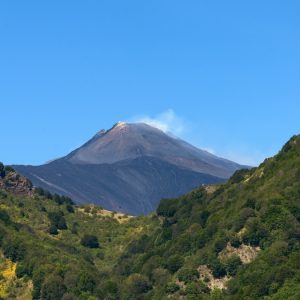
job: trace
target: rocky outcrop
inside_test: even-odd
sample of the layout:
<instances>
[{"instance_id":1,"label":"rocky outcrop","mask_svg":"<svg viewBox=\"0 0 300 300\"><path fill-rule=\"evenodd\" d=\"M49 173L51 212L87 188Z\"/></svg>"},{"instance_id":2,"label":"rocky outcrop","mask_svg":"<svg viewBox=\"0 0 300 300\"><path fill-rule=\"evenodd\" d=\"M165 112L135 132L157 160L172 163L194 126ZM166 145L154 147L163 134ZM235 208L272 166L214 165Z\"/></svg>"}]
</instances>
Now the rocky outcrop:
<instances>
[{"instance_id":1,"label":"rocky outcrop","mask_svg":"<svg viewBox=\"0 0 300 300\"><path fill-rule=\"evenodd\" d=\"M33 187L31 181L25 177L19 174L15 171L13 169L9 169L8 171L3 172L2 176L0 176L0 189L10 192L11 192L17 195L32 195L33 191L32 189Z\"/></svg>"}]
</instances>

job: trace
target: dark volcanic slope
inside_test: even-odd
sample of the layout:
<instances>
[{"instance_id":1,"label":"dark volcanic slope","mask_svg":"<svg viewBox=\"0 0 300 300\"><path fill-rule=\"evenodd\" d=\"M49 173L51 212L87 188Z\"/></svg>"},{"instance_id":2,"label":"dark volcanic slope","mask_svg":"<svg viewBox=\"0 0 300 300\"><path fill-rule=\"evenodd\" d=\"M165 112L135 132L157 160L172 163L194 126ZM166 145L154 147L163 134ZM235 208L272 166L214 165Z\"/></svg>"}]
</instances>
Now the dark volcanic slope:
<instances>
[{"instance_id":1,"label":"dark volcanic slope","mask_svg":"<svg viewBox=\"0 0 300 300\"><path fill-rule=\"evenodd\" d=\"M19 172L31 179L35 186L40 186L56 193L68 195L78 202L85 203L96 203L107 209L121 211L134 215L145 214L154 210L161 198L178 196L202 184L218 183L223 181L241 166L230 161L219 158L205 151L200 150L179 139L173 138L157 129L145 124L133 124L117 123L112 129L100 132L88 142L65 157L41 166L14 166Z\"/></svg>"},{"instance_id":2,"label":"dark volcanic slope","mask_svg":"<svg viewBox=\"0 0 300 300\"><path fill-rule=\"evenodd\" d=\"M94 202L110 210L122 211L134 215L145 214L156 209L160 199L163 197L174 197L194 188L202 184L209 184L224 181L221 179L213 176L179 168L174 165L152 157L144 157L120 162L113 164L89 165L75 165L65 161L56 161L47 165L37 167L29 166L27 167L19 166L18 169L21 173L27 176L38 186L43 187L60 194L66 194L78 201L89 203Z\"/></svg>"}]
</instances>

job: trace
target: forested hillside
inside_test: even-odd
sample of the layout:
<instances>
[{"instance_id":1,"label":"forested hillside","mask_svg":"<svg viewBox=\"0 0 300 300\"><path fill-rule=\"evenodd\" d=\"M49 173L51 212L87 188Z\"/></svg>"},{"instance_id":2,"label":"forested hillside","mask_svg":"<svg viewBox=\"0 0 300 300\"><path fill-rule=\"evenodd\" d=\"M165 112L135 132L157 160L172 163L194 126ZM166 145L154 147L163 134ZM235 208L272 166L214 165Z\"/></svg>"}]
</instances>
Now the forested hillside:
<instances>
[{"instance_id":1,"label":"forested hillside","mask_svg":"<svg viewBox=\"0 0 300 300\"><path fill-rule=\"evenodd\" d=\"M111 283L109 274L126 245L155 226L155 222L148 218L143 217L133 218L129 216L107 211L95 206L86 205L79 207L74 205L71 199L54 195L40 189L33 190L29 181L17 174L9 167L0 166L1 171L0 184L0 243L1 247L0 270L0 297L4 299L91 299L102 299L107 290L117 288Z\"/></svg>"},{"instance_id":2,"label":"forested hillside","mask_svg":"<svg viewBox=\"0 0 300 300\"><path fill-rule=\"evenodd\" d=\"M122 282L121 286L131 285L136 288L124 288L123 299L186 299L292 299L300 299L300 136L294 136L283 148L277 156L266 160L257 169L237 171L226 184L200 188L180 198L162 201L156 212L162 226L154 232L131 244L121 258L114 270L116 278Z\"/></svg>"},{"instance_id":3,"label":"forested hillside","mask_svg":"<svg viewBox=\"0 0 300 300\"><path fill-rule=\"evenodd\" d=\"M294 136L275 157L266 160L257 168L237 171L226 184L205 186L195 190L179 198L162 200L155 214L144 217L135 217L109 212L94 206L75 206L71 199L51 194L41 189L33 189L29 182L10 168L0 167L0 231L1 259L0 296L5 299L133 299L208 299L253 300L257 299L280 300L300 300L300 136Z\"/></svg>"}]
</instances>

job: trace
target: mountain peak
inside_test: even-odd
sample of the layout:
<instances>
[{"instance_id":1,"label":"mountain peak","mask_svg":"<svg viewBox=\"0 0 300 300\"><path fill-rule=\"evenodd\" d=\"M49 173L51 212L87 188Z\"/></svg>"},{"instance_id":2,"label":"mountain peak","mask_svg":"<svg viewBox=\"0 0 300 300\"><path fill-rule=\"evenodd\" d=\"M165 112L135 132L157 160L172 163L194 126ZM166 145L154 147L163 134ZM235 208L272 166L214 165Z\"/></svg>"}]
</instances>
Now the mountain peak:
<instances>
[{"instance_id":1,"label":"mountain peak","mask_svg":"<svg viewBox=\"0 0 300 300\"><path fill-rule=\"evenodd\" d=\"M117 124L116 122L112 128L121 128L126 126L128 124L122 121L118 121Z\"/></svg>"},{"instance_id":2,"label":"mountain peak","mask_svg":"<svg viewBox=\"0 0 300 300\"><path fill-rule=\"evenodd\" d=\"M238 169L243 167L235 163L215 156L195 147L180 139L175 138L152 126L144 123L131 123L119 122L107 130L102 130L86 143L66 156L46 165L35 167L18 167L22 172L30 178L35 185L49 189L53 192L65 194L80 202L94 202L112 210L122 211L131 214L143 214L154 210L160 198L177 196L199 185L222 182Z\"/></svg>"},{"instance_id":3,"label":"mountain peak","mask_svg":"<svg viewBox=\"0 0 300 300\"><path fill-rule=\"evenodd\" d=\"M101 131L91 140L65 157L67 161L75 165L90 164L110 164L142 157L155 157L173 164L185 169L208 174L222 178L227 178L236 170L240 168L239 165L215 156L193 146L180 139L175 138L152 126L144 123L127 123L119 121L110 129Z\"/></svg>"}]
</instances>

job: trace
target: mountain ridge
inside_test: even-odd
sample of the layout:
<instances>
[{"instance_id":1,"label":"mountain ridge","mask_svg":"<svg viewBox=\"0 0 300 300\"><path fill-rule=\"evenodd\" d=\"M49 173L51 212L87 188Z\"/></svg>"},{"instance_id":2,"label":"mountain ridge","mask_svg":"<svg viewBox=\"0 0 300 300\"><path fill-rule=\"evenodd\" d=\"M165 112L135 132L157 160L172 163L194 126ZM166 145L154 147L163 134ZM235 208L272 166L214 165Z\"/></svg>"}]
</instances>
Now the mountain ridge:
<instances>
[{"instance_id":1,"label":"mountain ridge","mask_svg":"<svg viewBox=\"0 0 300 300\"><path fill-rule=\"evenodd\" d=\"M182 140L168 135L158 129L143 123L130 123L118 122L110 129L100 131L80 147L63 157L40 166L34 166L14 165L14 168L31 180L35 186L40 186L53 192L63 194L72 198L79 203L88 203L93 202L110 210L115 210L131 214L147 214L156 208L160 199L162 198L179 196L196 187L203 184L219 183L226 180L234 171L243 167L231 161L219 158L208 152L197 148Z\"/></svg>"}]
</instances>

